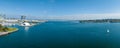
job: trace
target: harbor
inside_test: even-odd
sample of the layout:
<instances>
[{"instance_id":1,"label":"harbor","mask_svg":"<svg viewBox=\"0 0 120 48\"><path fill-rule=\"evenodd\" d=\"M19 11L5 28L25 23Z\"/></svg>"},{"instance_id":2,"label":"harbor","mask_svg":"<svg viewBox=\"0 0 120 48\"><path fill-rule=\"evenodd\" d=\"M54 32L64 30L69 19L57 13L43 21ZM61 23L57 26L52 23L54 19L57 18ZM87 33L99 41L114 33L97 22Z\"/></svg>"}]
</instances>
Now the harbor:
<instances>
[{"instance_id":1,"label":"harbor","mask_svg":"<svg viewBox=\"0 0 120 48\"><path fill-rule=\"evenodd\" d=\"M21 16L21 18L19 19L14 19L16 18L12 19L14 18L10 19L8 18L3 15L0 15L0 36L7 35L8 34L19 30L19 28L13 28L12 26L18 25L19 26L28 27L36 25L40 23L44 23L46 21L42 20L28 20L27 21L26 16Z\"/></svg>"},{"instance_id":2,"label":"harbor","mask_svg":"<svg viewBox=\"0 0 120 48\"><path fill-rule=\"evenodd\" d=\"M26 19L26 16L22 16L18 19L14 18L8 18L3 15L0 15L0 24L2 24L4 26L10 26L14 25L25 26L32 26L37 25L37 24L46 22L46 20L30 20Z\"/></svg>"}]
</instances>

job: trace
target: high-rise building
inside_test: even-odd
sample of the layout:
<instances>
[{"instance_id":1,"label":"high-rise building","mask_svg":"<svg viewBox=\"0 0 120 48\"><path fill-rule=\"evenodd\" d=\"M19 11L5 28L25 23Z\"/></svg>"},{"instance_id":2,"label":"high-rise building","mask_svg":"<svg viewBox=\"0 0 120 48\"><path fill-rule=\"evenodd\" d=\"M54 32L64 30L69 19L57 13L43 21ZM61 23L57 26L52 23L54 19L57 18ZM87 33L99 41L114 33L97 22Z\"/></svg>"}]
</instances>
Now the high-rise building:
<instances>
[{"instance_id":1,"label":"high-rise building","mask_svg":"<svg viewBox=\"0 0 120 48\"><path fill-rule=\"evenodd\" d=\"M21 20L25 20L26 18L26 16L21 16Z\"/></svg>"}]
</instances>

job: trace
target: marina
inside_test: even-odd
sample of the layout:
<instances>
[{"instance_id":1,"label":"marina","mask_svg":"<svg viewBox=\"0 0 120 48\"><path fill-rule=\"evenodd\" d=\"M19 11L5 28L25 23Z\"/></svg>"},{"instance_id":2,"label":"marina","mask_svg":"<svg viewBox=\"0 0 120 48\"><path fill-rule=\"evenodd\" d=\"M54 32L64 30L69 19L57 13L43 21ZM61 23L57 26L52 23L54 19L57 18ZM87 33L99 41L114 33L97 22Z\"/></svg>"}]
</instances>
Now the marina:
<instances>
[{"instance_id":1,"label":"marina","mask_svg":"<svg viewBox=\"0 0 120 48\"><path fill-rule=\"evenodd\" d=\"M26 16L21 16L21 19L6 19L6 17L1 15L0 18L2 18L0 19L0 25L2 26L0 27L1 31L0 31L0 36L6 35L13 32L20 30L18 28L14 28L14 29L8 27L15 26L15 25L18 25L18 26L23 26L23 27L30 27L30 26L33 26L39 24L39 23L44 23L45 21L42 20L27 20L25 19ZM11 30L13 30L11 31ZM4 27L4 28L3 27ZM5 27L6 27L6 28ZM5 28L5 29L4 28ZM10 30L10 31L9 31Z\"/></svg>"},{"instance_id":2,"label":"marina","mask_svg":"<svg viewBox=\"0 0 120 48\"><path fill-rule=\"evenodd\" d=\"M1 24L5 26L7 26L17 25L22 26L33 26L39 23L43 23L47 21L45 20L28 20L27 21L26 16L21 16L21 18L19 19L5 19L7 18L1 15L0 18L1 16L0 23Z\"/></svg>"}]
</instances>

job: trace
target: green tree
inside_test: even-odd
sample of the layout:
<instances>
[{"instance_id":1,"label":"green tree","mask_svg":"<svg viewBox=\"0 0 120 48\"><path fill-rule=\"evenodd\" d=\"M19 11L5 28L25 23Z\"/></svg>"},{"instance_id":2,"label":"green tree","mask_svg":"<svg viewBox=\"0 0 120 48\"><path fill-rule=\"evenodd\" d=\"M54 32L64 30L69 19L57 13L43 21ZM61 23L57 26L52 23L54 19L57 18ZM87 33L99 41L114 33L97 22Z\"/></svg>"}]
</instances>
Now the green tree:
<instances>
[{"instance_id":1,"label":"green tree","mask_svg":"<svg viewBox=\"0 0 120 48\"><path fill-rule=\"evenodd\" d=\"M0 26L0 31L2 31L3 27L1 23Z\"/></svg>"},{"instance_id":2,"label":"green tree","mask_svg":"<svg viewBox=\"0 0 120 48\"><path fill-rule=\"evenodd\" d=\"M8 27L4 27L3 30L5 32L6 32L10 29Z\"/></svg>"}]
</instances>

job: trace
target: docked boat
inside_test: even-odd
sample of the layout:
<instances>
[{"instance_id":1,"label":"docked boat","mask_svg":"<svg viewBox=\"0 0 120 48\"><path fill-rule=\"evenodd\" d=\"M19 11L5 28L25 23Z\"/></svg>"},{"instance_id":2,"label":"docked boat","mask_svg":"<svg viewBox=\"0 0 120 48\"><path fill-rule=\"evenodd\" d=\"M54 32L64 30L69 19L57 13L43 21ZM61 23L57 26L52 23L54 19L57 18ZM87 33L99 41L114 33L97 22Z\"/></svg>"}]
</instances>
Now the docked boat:
<instances>
[{"instance_id":1,"label":"docked boat","mask_svg":"<svg viewBox=\"0 0 120 48\"><path fill-rule=\"evenodd\" d=\"M34 26L32 25L31 24L27 22L24 22L19 25L21 26Z\"/></svg>"}]
</instances>

